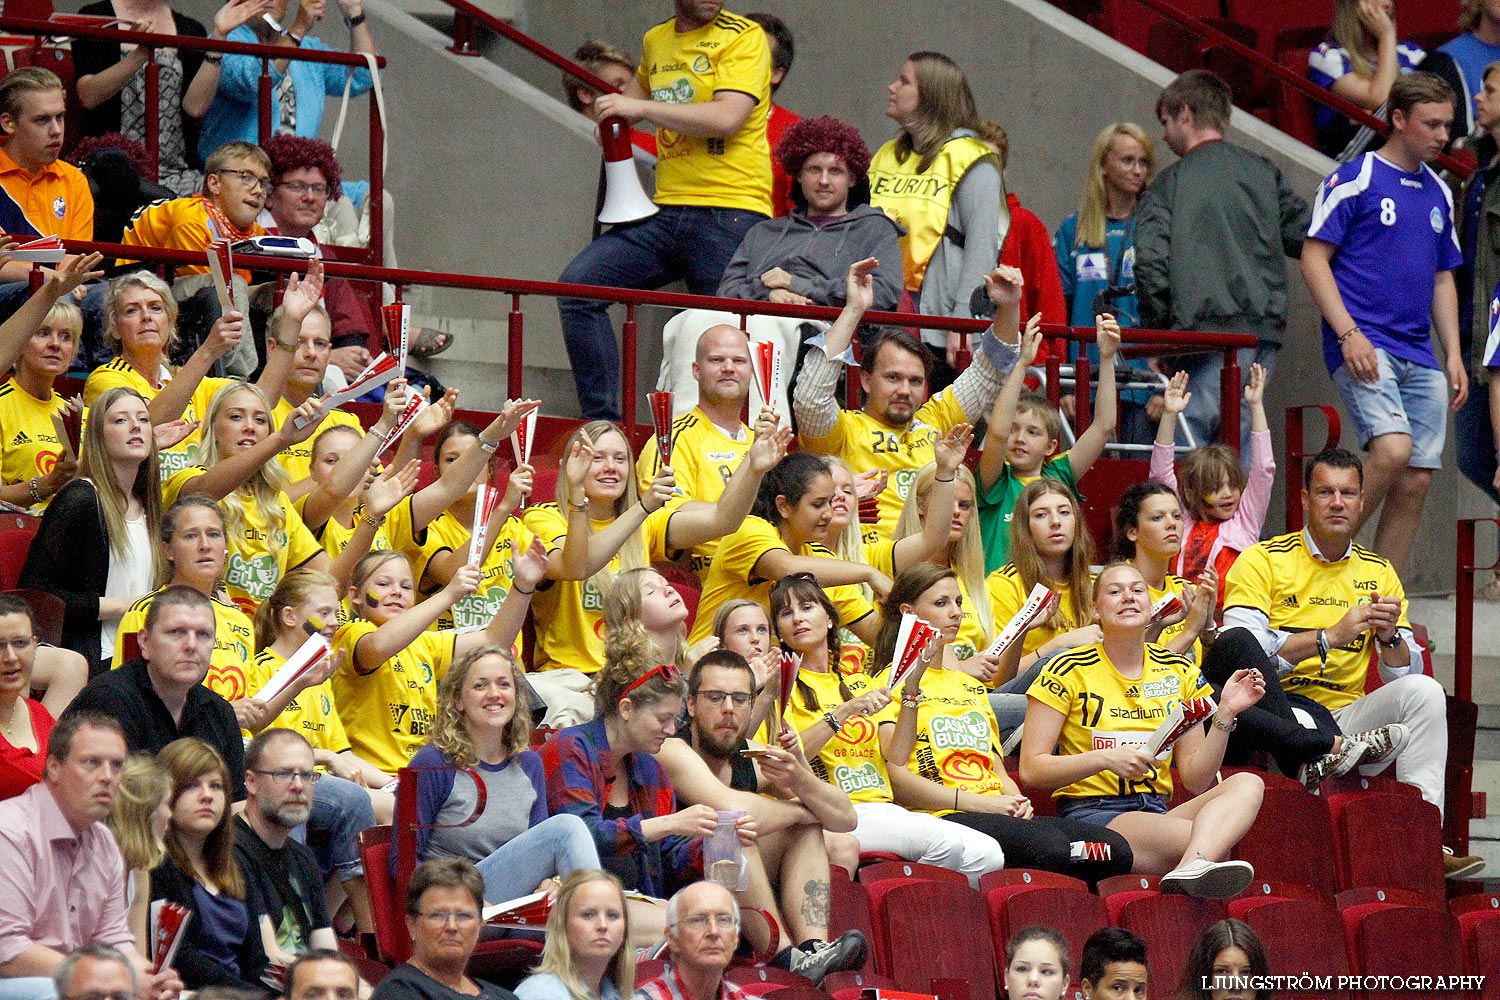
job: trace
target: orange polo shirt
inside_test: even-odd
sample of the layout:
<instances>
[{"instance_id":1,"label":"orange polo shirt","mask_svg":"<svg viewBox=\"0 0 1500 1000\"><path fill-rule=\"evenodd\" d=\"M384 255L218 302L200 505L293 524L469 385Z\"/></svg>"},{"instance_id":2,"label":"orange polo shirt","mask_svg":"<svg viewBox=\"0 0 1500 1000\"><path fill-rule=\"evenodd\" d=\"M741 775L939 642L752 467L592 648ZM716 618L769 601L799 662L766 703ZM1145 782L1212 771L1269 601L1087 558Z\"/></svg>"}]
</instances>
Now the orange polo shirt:
<instances>
[{"instance_id":1,"label":"orange polo shirt","mask_svg":"<svg viewBox=\"0 0 1500 1000\"><path fill-rule=\"evenodd\" d=\"M77 168L60 160L48 165L36 174L19 165L0 146L0 186L5 196L5 203L0 206L0 227L8 234L23 235L28 224L38 237L56 235L65 240L93 240L94 204L87 179Z\"/></svg>"}]
</instances>

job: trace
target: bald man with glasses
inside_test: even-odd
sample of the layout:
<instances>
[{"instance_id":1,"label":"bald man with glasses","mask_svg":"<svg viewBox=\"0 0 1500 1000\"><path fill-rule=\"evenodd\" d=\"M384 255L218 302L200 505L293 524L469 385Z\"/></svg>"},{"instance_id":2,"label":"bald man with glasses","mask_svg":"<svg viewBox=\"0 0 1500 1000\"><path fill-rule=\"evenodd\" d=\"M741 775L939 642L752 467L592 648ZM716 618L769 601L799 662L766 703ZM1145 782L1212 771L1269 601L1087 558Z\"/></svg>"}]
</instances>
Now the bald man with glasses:
<instances>
[{"instance_id":1,"label":"bald man with glasses","mask_svg":"<svg viewBox=\"0 0 1500 1000\"><path fill-rule=\"evenodd\" d=\"M660 976L638 985L632 1000L745 1000L746 996L739 988L724 980L724 973L733 957L739 936L740 912L733 895L720 885L706 881L692 884L678 891L668 902L666 923L669 958Z\"/></svg>"}]
</instances>

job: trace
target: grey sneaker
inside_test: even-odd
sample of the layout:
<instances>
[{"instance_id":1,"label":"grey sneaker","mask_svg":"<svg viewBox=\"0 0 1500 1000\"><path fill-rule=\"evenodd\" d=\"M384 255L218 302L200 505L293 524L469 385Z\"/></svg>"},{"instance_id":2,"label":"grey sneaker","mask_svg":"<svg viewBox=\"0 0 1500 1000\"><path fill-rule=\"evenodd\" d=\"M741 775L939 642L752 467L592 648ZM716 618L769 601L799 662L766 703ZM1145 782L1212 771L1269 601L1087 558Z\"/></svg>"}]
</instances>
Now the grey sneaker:
<instances>
[{"instance_id":1,"label":"grey sneaker","mask_svg":"<svg viewBox=\"0 0 1500 1000\"><path fill-rule=\"evenodd\" d=\"M790 970L811 980L815 986L820 985L825 977L831 973L854 970L863 966L868 952L868 947L865 937L857 930L849 930L833 941L816 943L806 950L794 947L790 962Z\"/></svg>"},{"instance_id":2,"label":"grey sneaker","mask_svg":"<svg viewBox=\"0 0 1500 1000\"><path fill-rule=\"evenodd\" d=\"M1366 744L1369 748L1360 763L1365 766L1385 764L1394 758L1405 746L1409 739L1409 730L1404 725L1397 723L1355 734L1345 739L1358 741Z\"/></svg>"},{"instance_id":3,"label":"grey sneaker","mask_svg":"<svg viewBox=\"0 0 1500 1000\"><path fill-rule=\"evenodd\" d=\"M1366 757L1370 750L1370 745L1358 738L1345 736L1339 752L1327 754L1299 769L1298 780L1311 792L1316 792L1323 780L1338 777L1348 773Z\"/></svg>"},{"instance_id":4,"label":"grey sneaker","mask_svg":"<svg viewBox=\"0 0 1500 1000\"><path fill-rule=\"evenodd\" d=\"M1161 876L1160 891L1164 893L1175 892L1206 899L1221 899L1234 897L1244 890L1254 878L1254 869L1250 863L1238 860L1213 862L1201 857Z\"/></svg>"}]
</instances>

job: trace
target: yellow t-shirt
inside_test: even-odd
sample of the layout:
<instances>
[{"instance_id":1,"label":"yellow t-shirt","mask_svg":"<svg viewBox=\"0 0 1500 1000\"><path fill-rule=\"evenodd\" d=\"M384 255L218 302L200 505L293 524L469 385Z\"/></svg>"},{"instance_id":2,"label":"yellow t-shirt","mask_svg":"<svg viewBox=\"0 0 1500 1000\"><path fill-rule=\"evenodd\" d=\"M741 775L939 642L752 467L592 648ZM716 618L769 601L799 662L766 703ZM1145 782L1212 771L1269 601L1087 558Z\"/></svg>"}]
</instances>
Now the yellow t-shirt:
<instances>
[{"instance_id":1,"label":"yellow t-shirt","mask_svg":"<svg viewBox=\"0 0 1500 1000\"><path fill-rule=\"evenodd\" d=\"M290 702L270 725L274 727L290 729L304 736L314 748L339 753L350 748L350 743L335 706L331 679L316 686L303 690ZM251 667L250 690L252 694L259 691L285 663L285 659L268 647L256 655Z\"/></svg>"},{"instance_id":2,"label":"yellow t-shirt","mask_svg":"<svg viewBox=\"0 0 1500 1000\"><path fill-rule=\"evenodd\" d=\"M1002 775L996 766L1002 744L997 721L988 701L988 689L984 683L960 671L931 667L921 676L921 700L918 709L917 736L913 759L915 773L953 789L985 795L1004 794ZM937 815L946 815L956 810L928 810Z\"/></svg>"},{"instance_id":3,"label":"yellow t-shirt","mask_svg":"<svg viewBox=\"0 0 1500 1000\"><path fill-rule=\"evenodd\" d=\"M97 398L109 389L119 386L127 386L136 390L149 404L161 391L154 387L122 357L117 357L90 373L85 383L83 395L85 406L90 408ZM199 463L203 428L199 425L183 440L169 449L159 452L159 463L163 481L182 469ZM199 382L181 416L186 421L202 420L214 395L224 386L242 384L233 379L205 377ZM163 385L172 377L164 368L158 375Z\"/></svg>"},{"instance_id":4,"label":"yellow t-shirt","mask_svg":"<svg viewBox=\"0 0 1500 1000\"><path fill-rule=\"evenodd\" d=\"M417 749L426 744L436 711L436 685L453 661L455 636L453 632L424 632L402 650L367 674L360 674L355 667L355 647L360 639L376 631L376 624L361 619L340 628L333 639L334 654L343 653L344 658L331 682L339 715L343 719L350 746L358 756L391 775L410 762Z\"/></svg>"},{"instance_id":5,"label":"yellow t-shirt","mask_svg":"<svg viewBox=\"0 0 1500 1000\"><path fill-rule=\"evenodd\" d=\"M880 725L895 722L897 705L891 704L874 716L852 717L809 763L819 778L842 789L853 802L893 802L888 768L877 736ZM807 705L800 691L794 689L789 700L787 721L798 733L816 725L827 727L822 715L845 701L839 690L839 676L832 673L799 670L798 679L814 691L819 707L814 710ZM852 697L858 697L872 686L867 674L853 672L842 675Z\"/></svg>"},{"instance_id":6,"label":"yellow t-shirt","mask_svg":"<svg viewBox=\"0 0 1500 1000\"><path fill-rule=\"evenodd\" d=\"M988 575L986 585L997 634L1025 604L1029 594L1015 565L1008 563ZM1048 585L1059 597L1058 609L1051 620L1039 624L1028 631L1022 639L1023 654L1033 652L1056 636L1088 624L1088 620L1075 620L1072 614L1070 597L1071 589L1068 585L1049 581Z\"/></svg>"},{"instance_id":7,"label":"yellow t-shirt","mask_svg":"<svg viewBox=\"0 0 1500 1000\"><path fill-rule=\"evenodd\" d=\"M1151 601L1153 605L1169 592L1176 594L1182 602L1185 611L1189 608L1194 588L1181 578L1174 575L1168 574L1165 582L1166 586L1161 590L1148 586ZM1171 640L1184 632L1187 627L1187 619L1183 620L1162 630L1156 641L1163 646L1167 646ZM1201 641L1195 640L1191 650L1184 654L1197 663L1202 663Z\"/></svg>"},{"instance_id":8,"label":"yellow t-shirt","mask_svg":"<svg viewBox=\"0 0 1500 1000\"><path fill-rule=\"evenodd\" d=\"M776 550L791 551L770 521L752 515L732 534L723 539L706 576L690 640L696 642L712 634L712 619L718 606L736 598L749 598L769 609L769 594L774 581L754 575L756 564L765 553ZM840 623L846 627L873 612L874 608L858 586L844 585L824 588L840 614ZM821 545L809 542L796 554L834 558L832 553Z\"/></svg>"},{"instance_id":9,"label":"yellow t-shirt","mask_svg":"<svg viewBox=\"0 0 1500 1000\"><path fill-rule=\"evenodd\" d=\"M225 576L225 588L231 599L252 617L260 603L269 598L282 577L323 552L323 548L304 524L297 509L284 492L277 493L282 513L282 526L273 527L251 493L242 489L235 494L243 506L243 525L240 531L230 530L227 538L228 548ZM164 506L173 503L191 481L205 472L202 467L194 466L179 471L163 484ZM224 501L219 501L222 509L228 512Z\"/></svg>"},{"instance_id":10,"label":"yellow t-shirt","mask_svg":"<svg viewBox=\"0 0 1500 1000\"><path fill-rule=\"evenodd\" d=\"M498 611L513 585L515 553L529 543L533 533L519 519L511 515L500 527L495 542L482 566L481 582L475 593L460 600L438 618L432 630L481 628L488 625ZM427 559L444 550L458 551L471 541L471 531L445 510L425 528L426 541L439 543L427 554ZM435 585L420 594L423 599L441 590L441 585ZM521 641L518 637L515 647L517 656L521 655Z\"/></svg>"},{"instance_id":11,"label":"yellow t-shirt","mask_svg":"<svg viewBox=\"0 0 1500 1000\"><path fill-rule=\"evenodd\" d=\"M1400 601L1399 627L1409 627L1404 587L1389 561L1356 543L1344 558L1328 563L1314 557L1307 548L1304 532L1293 532L1250 546L1239 555L1228 574L1224 605L1226 611L1239 606L1268 614L1270 628L1290 634L1334 626L1352 606L1370 601L1375 594ZM1314 653L1280 680L1285 691L1301 694L1334 711L1364 695L1374 632L1364 632L1348 644L1331 650L1326 665Z\"/></svg>"},{"instance_id":12,"label":"yellow t-shirt","mask_svg":"<svg viewBox=\"0 0 1500 1000\"><path fill-rule=\"evenodd\" d=\"M1213 692L1193 663L1183 656L1156 645L1146 645L1142 676L1137 680L1122 676L1109 659L1101 643L1064 651L1051 659L1028 691L1028 697L1063 714L1065 719L1058 744L1058 754L1067 755L1145 742L1183 698L1212 697ZM1160 756L1161 765L1137 781L1128 781L1106 770L1054 791L1054 797L1083 797L1154 793L1169 797L1173 788L1170 770L1172 750Z\"/></svg>"},{"instance_id":13,"label":"yellow t-shirt","mask_svg":"<svg viewBox=\"0 0 1500 1000\"><path fill-rule=\"evenodd\" d=\"M988 638L979 619L974 610L976 606L962 577L955 575L961 595L963 613L957 637L952 645L956 657L960 660L968 659L988 646ZM878 542L865 547L866 560L871 566L892 579L897 575L893 566L894 542Z\"/></svg>"},{"instance_id":14,"label":"yellow t-shirt","mask_svg":"<svg viewBox=\"0 0 1500 1000\"><path fill-rule=\"evenodd\" d=\"M222 601L215 597L212 601L215 614L215 639L208 672L203 684L230 702L253 695L250 683L254 631L251 619L236 605ZM119 668L127 660L124 654L126 637L136 635L142 630L151 603L164 587L136 601L123 615L118 626L111 668Z\"/></svg>"},{"instance_id":15,"label":"yellow t-shirt","mask_svg":"<svg viewBox=\"0 0 1500 1000\"><path fill-rule=\"evenodd\" d=\"M729 436L709 419L698 407L674 420L672 435L672 468L676 485L689 499L713 503L720 499L729 480L747 453L754 439L753 431L741 423L738 438ZM661 466L654 433L642 448L636 467L639 486L643 493L654 479ZM706 572L720 541L715 539L695 547L691 553L692 569L700 575Z\"/></svg>"},{"instance_id":16,"label":"yellow t-shirt","mask_svg":"<svg viewBox=\"0 0 1500 1000\"><path fill-rule=\"evenodd\" d=\"M49 400L39 400L21 387L13 376L0 386L0 480L6 485L28 481L32 478L50 474L63 447L51 416L65 412L66 404L62 396L53 391ZM43 510L50 501L49 497L33 509Z\"/></svg>"},{"instance_id":17,"label":"yellow t-shirt","mask_svg":"<svg viewBox=\"0 0 1500 1000\"><path fill-rule=\"evenodd\" d=\"M354 414L336 408L327 412L317 431L307 441L286 448L276 457L292 483L308 478L313 446L319 434L334 426L348 426L363 433L363 426ZM273 409L273 426L280 428L295 409L286 398L281 398Z\"/></svg>"},{"instance_id":18,"label":"yellow t-shirt","mask_svg":"<svg viewBox=\"0 0 1500 1000\"><path fill-rule=\"evenodd\" d=\"M590 577L582 581L541 581L533 600L537 632L537 647L534 653L534 670L569 668L592 674L601 668L604 660L603 619L603 592ZM527 507L521 522L541 540L549 554L561 548L567 532L566 520L555 502ZM668 560L673 556L667 550L668 525L677 505L670 504L647 515L641 529L647 564ZM617 574L621 568L618 554L610 560L608 571ZM591 521L593 531L598 532L613 522Z\"/></svg>"},{"instance_id":19,"label":"yellow t-shirt","mask_svg":"<svg viewBox=\"0 0 1500 1000\"><path fill-rule=\"evenodd\" d=\"M219 238L238 239L233 233L220 233L216 224L205 209L203 193L186 197L157 201L138 209L123 233L120 242L126 245L191 250L201 253ZM207 273L209 267L205 264L178 265L173 277ZM251 222L249 236L265 235L265 231L258 222ZM247 269L237 269L234 273L248 281L252 275ZM120 263L131 263L121 259Z\"/></svg>"},{"instance_id":20,"label":"yellow t-shirt","mask_svg":"<svg viewBox=\"0 0 1500 1000\"><path fill-rule=\"evenodd\" d=\"M929 399L917 410L912 421L904 427L894 427L862 410L841 409L833 426L826 435L817 438L803 433L798 439L803 450L841 457L856 474L877 468L890 471L887 485L878 497L879 524L863 526L865 543L893 538L897 520L919 470L935 459L935 442L953 426L965 421L965 415L950 387Z\"/></svg>"},{"instance_id":21,"label":"yellow t-shirt","mask_svg":"<svg viewBox=\"0 0 1500 1000\"><path fill-rule=\"evenodd\" d=\"M711 23L690 32L677 32L673 18L646 31L637 79L653 100L674 105L710 101L720 92L742 93L754 99L755 104L740 131L727 138L688 136L666 128L657 128L658 158L655 199L658 204L738 208L768 216L772 215L771 151L766 133L770 109L771 52L763 30L749 19L721 10Z\"/></svg>"}]
</instances>

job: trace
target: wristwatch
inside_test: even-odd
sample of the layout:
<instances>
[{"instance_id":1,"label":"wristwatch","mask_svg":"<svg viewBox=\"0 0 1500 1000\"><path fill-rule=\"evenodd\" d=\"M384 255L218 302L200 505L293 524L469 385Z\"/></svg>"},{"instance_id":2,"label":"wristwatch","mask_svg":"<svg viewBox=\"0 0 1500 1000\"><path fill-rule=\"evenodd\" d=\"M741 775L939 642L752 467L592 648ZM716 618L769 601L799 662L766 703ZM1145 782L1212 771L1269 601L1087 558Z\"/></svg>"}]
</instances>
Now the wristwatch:
<instances>
[{"instance_id":1,"label":"wristwatch","mask_svg":"<svg viewBox=\"0 0 1500 1000\"><path fill-rule=\"evenodd\" d=\"M352 17L345 15L343 19L347 27L351 29L365 23L366 19L366 14L362 11Z\"/></svg>"}]
</instances>

